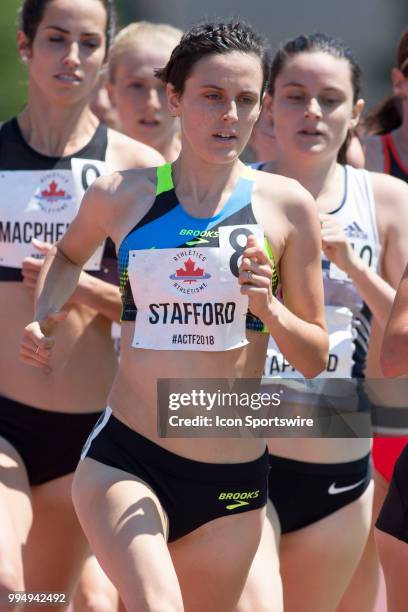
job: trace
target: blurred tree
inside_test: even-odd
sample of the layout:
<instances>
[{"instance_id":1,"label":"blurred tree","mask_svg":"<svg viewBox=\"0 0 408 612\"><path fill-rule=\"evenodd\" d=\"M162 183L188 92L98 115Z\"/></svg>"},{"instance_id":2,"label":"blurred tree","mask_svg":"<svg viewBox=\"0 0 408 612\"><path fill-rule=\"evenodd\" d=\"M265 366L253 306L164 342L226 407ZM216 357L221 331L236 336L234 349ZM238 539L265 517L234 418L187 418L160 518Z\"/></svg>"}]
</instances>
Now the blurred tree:
<instances>
[{"instance_id":1,"label":"blurred tree","mask_svg":"<svg viewBox=\"0 0 408 612\"><path fill-rule=\"evenodd\" d=\"M2 85L2 94L0 97L0 121L18 113L24 103L26 88L26 72L17 55L15 39L17 19L17 12L20 5L20 0L2 0L1 4L0 19L0 70Z\"/></svg>"}]
</instances>

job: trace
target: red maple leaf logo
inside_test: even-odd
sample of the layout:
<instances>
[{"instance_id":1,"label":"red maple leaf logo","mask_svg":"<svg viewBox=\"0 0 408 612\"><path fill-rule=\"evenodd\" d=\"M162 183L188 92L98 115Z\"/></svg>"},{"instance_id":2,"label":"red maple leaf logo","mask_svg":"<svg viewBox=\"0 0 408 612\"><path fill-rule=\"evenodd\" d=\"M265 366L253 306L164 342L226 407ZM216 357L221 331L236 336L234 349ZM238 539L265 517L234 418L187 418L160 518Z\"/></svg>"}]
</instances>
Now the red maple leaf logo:
<instances>
[{"instance_id":1,"label":"red maple leaf logo","mask_svg":"<svg viewBox=\"0 0 408 612\"><path fill-rule=\"evenodd\" d=\"M54 180L49 184L49 188L48 190L44 190L40 193L44 197L61 197L65 196L65 191L61 189L57 190L58 185L57 184Z\"/></svg>"},{"instance_id":2,"label":"red maple leaf logo","mask_svg":"<svg viewBox=\"0 0 408 612\"><path fill-rule=\"evenodd\" d=\"M204 274L204 269L200 268L195 268L195 262L190 258L184 262L184 269L180 268L176 270L176 275L182 277L202 277Z\"/></svg>"}]
</instances>

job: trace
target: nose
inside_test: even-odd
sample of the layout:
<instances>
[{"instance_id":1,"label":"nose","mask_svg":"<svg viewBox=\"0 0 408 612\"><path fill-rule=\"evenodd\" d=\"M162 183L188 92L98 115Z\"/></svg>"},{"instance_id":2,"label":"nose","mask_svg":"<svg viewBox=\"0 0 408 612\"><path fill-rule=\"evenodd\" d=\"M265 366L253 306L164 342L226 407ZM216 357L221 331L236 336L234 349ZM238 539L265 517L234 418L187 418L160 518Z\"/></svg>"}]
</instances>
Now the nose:
<instances>
[{"instance_id":1,"label":"nose","mask_svg":"<svg viewBox=\"0 0 408 612\"><path fill-rule=\"evenodd\" d=\"M235 100L232 100L228 102L223 114L223 120L226 122L234 122L238 120L238 116L237 107Z\"/></svg>"},{"instance_id":2,"label":"nose","mask_svg":"<svg viewBox=\"0 0 408 612\"><path fill-rule=\"evenodd\" d=\"M69 46L69 47L63 61L64 61L64 64L70 66L75 67L79 65L80 64L79 51L79 46L77 42L72 42Z\"/></svg>"},{"instance_id":3,"label":"nose","mask_svg":"<svg viewBox=\"0 0 408 612\"><path fill-rule=\"evenodd\" d=\"M161 106L159 96L159 95L156 88L150 88L148 92L146 105L147 107L155 110L159 110Z\"/></svg>"},{"instance_id":4,"label":"nose","mask_svg":"<svg viewBox=\"0 0 408 612\"><path fill-rule=\"evenodd\" d=\"M320 118L322 115L321 108L316 98L311 98L308 102L305 109L304 114L306 118L310 117L315 118Z\"/></svg>"}]
</instances>

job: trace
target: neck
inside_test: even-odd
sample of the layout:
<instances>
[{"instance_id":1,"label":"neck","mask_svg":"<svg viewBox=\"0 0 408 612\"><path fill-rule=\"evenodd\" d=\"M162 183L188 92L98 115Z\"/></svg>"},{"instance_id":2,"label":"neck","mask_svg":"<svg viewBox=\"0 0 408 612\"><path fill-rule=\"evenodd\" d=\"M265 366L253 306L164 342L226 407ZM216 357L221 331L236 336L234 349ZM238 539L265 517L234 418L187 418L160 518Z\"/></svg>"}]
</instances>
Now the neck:
<instances>
[{"instance_id":1,"label":"neck","mask_svg":"<svg viewBox=\"0 0 408 612\"><path fill-rule=\"evenodd\" d=\"M329 189L336 174L338 165L336 158L330 158L323 160L320 158L309 159L300 163L291 156L286 156L279 151L276 162L274 164L274 171L279 174L295 179L312 194L315 199L324 194Z\"/></svg>"},{"instance_id":2,"label":"neck","mask_svg":"<svg viewBox=\"0 0 408 612\"><path fill-rule=\"evenodd\" d=\"M165 142L156 148L161 154L167 162L172 162L176 160L180 153L181 149L181 145L180 138L178 133L171 135L171 137Z\"/></svg>"},{"instance_id":3,"label":"neck","mask_svg":"<svg viewBox=\"0 0 408 612\"><path fill-rule=\"evenodd\" d=\"M174 181L178 196L183 203L188 207L190 213L196 213L202 216L209 216L215 214L220 209L234 189L242 170L243 165L239 160L235 160L230 163L218 164L207 162L199 158L183 147L179 156L174 165Z\"/></svg>"},{"instance_id":4,"label":"neck","mask_svg":"<svg viewBox=\"0 0 408 612\"><path fill-rule=\"evenodd\" d=\"M45 155L52 156L62 156L69 155L83 148L92 137L98 124L98 119L90 111L87 101L82 101L75 104L60 105L52 104L49 100L45 100L43 96L29 92L28 103L18 117L19 126L26 141L32 148Z\"/></svg>"}]
</instances>

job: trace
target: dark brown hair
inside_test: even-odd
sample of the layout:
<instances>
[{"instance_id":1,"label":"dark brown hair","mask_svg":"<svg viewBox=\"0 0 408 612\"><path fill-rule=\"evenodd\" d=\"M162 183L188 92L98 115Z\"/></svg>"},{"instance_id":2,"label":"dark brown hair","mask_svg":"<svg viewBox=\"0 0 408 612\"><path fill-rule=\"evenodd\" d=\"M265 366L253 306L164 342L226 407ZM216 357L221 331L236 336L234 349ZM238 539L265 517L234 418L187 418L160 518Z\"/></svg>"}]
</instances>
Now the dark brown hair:
<instances>
[{"instance_id":1,"label":"dark brown hair","mask_svg":"<svg viewBox=\"0 0 408 612\"><path fill-rule=\"evenodd\" d=\"M156 71L155 76L166 83L171 83L174 87L176 92L183 93L186 80L190 75L195 64L204 57L215 54L223 54L236 51L257 56L261 63L263 73L262 96L266 88L269 72L269 58L265 42L248 24L238 21L231 21L224 23L205 23L194 26L182 36L180 42L174 49L168 62L164 68Z\"/></svg>"},{"instance_id":2,"label":"dark brown hair","mask_svg":"<svg viewBox=\"0 0 408 612\"><path fill-rule=\"evenodd\" d=\"M19 10L19 25L21 29L25 34L31 44L35 37L39 25L43 18L46 6L53 0L24 0ZM114 0L97 0L104 6L107 15L106 36L106 55L109 48L109 46L115 34L116 28L116 12L114 4Z\"/></svg>"},{"instance_id":3,"label":"dark brown hair","mask_svg":"<svg viewBox=\"0 0 408 612\"><path fill-rule=\"evenodd\" d=\"M364 120L363 125L366 133L370 135L378 135L391 132L401 126L403 117L401 100L397 95L392 95L387 97L382 101L368 114ZM402 72L404 77L408 78L408 28L401 36L397 49L397 66Z\"/></svg>"}]
</instances>

